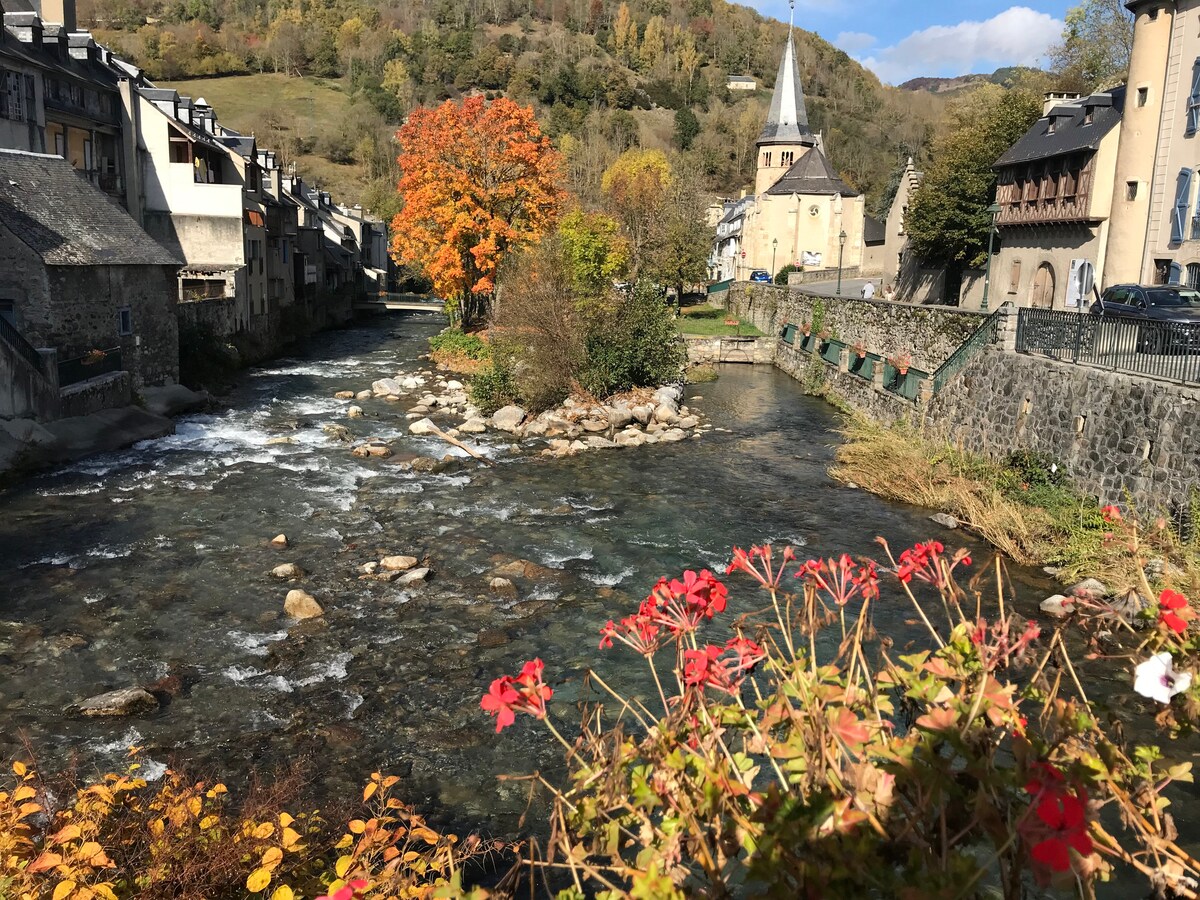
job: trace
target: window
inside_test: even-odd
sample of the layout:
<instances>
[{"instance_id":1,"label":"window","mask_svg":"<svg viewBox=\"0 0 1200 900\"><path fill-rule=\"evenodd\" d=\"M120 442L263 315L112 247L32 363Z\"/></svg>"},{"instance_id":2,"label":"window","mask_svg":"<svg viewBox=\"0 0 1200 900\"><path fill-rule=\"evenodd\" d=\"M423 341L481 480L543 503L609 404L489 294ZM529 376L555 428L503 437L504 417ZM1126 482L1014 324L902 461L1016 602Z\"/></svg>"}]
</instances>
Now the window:
<instances>
[{"instance_id":1,"label":"window","mask_svg":"<svg viewBox=\"0 0 1200 900\"><path fill-rule=\"evenodd\" d=\"M169 158L171 163L187 163L191 162L190 142L184 138L171 136L169 140L170 148L170 156Z\"/></svg>"},{"instance_id":2,"label":"window","mask_svg":"<svg viewBox=\"0 0 1200 900\"><path fill-rule=\"evenodd\" d=\"M1200 58L1193 63L1191 89L1186 106L1187 114L1185 132L1187 136L1195 135L1200 126Z\"/></svg>"},{"instance_id":3,"label":"window","mask_svg":"<svg viewBox=\"0 0 1200 900\"><path fill-rule=\"evenodd\" d=\"M1094 117L1095 107L1090 105L1085 107L1085 113L1082 125L1090 125L1094 123Z\"/></svg>"},{"instance_id":4,"label":"window","mask_svg":"<svg viewBox=\"0 0 1200 900\"><path fill-rule=\"evenodd\" d=\"M1064 198L1072 198L1075 196L1078 182L1078 173L1069 161L1064 164L1063 183L1063 188L1062 193Z\"/></svg>"},{"instance_id":5,"label":"window","mask_svg":"<svg viewBox=\"0 0 1200 900\"><path fill-rule=\"evenodd\" d=\"M781 165L788 167L792 166L794 154L793 151L783 151L781 154Z\"/></svg>"},{"instance_id":6,"label":"window","mask_svg":"<svg viewBox=\"0 0 1200 900\"><path fill-rule=\"evenodd\" d=\"M1190 205L1192 187L1193 173L1191 169L1184 168L1178 173L1175 201L1171 224L1171 243L1176 244L1183 242L1185 225Z\"/></svg>"},{"instance_id":7,"label":"window","mask_svg":"<svg viewBox=\"0 0 1200 900\"><path fill-rule=\"evenodd\" d=\"M1131 201L1136 200L1138 195L1138 181L1128 181L1126 184L1126 200Z\"/></svg>"},{"instance_id":8,"label":"window","mask_svg":"<svg viewBox=\"0 0 1200 900\"><path fill-rule=\"evenodd\" d=\"M1137 88L1136 101L1137 108L1141 108L1146 106L1148 101L1148 88L1146 87Z\"/></svg>"},{"instance_id":9,"label":"window","mask_svg":"<svg viewBox=\"0 0 1200 900\"><path fill-rule=\"evenodd\" d=\"M763 161L764 167L771 167L771 152L767 151L768 152L764 152Z\"/></svg>"},{"instance_id":10,"label":"window","mask_svg":"<svg viewBox=\"0 0 1200 900\"><path fill-rule=\"evenodd\" d=\"M132 315L130 307L123 307L118 310L118 334L121 336L128 336L133 334Z\"/></svg>"},{"instance_id":11,"label":"window","mask_svg":"<svg viewBox=\"0 0 1200 900\"><path fill-rule=\"evenodd\" d=\"M18 121L25 121L34 115L33 96L33 77L19 73L0 69L0 118Z\"/></svg>"},{"instance_id":12,"label":"window","mask_svg":"<svg viewBox=\"0 0 1200 900\"><path fill-rule=\"evenodd\" d=\"M1042 178L1042 195L1043 199L1050 200L1056 199L1058 191L1058 183L1059 175L1056 163L1048 163Z\"/></svg>"},{"instance_id":13,"label":"window","mask_svg":"<svg viewBox=\"0 0 1200 900\"><path fill-rule=\"evenodd\" d=\"M1186 268L1186 286L1192 290L1200 289L1200 263L1189 263Z\"/></svg>"},{"instance_id":14,"label":"window","mask_svg":"<svg viewBox=\"0 0 1200 900\"><path fill-rule=\"evenodd\" d=\"M1158 284L1167 284L1170 276L1170 271L1173 264L1172 260L1168 259L1154 259L1154 278L1153 283Z\"/></svg>"},{"instance_id":15,"label":"window","mask_svg":"<svg viewBox=\"0 0 1200 900\"><path fill-rule=\"evenodd\" d=\"M1021 260L1014 260L1011 267L1008 293L1014 294L1018 292L1021 273Z\"/></svg>"},{"instance_id":16,"label":"window","mask_svg":"<svg viewBox=\"0 0 1200 900\"><path fill-rule=\"evenodd\" d=\"M15 309L15 304L13 300L8 300L0 299L0 319L15 327L16 326Z\"/></svg>"}]
</instances>

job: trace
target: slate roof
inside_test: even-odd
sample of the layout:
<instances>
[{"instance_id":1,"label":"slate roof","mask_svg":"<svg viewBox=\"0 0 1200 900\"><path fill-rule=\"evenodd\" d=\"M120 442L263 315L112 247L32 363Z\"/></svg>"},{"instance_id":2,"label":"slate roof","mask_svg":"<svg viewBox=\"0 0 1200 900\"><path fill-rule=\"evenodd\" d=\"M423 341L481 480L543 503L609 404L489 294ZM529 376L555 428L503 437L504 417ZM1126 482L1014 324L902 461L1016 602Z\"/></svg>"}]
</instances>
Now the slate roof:
<instances>
[{"instance_id":1,"label":"slate roof","mask_svg":"<svg viewBox=\"0 0 1200 900\"><path fill-rule=\"evenodd\" d=\"M758 145L782 144L798 144L815 145L816 140L809 126L792 33L789 29L788 38L776 80L767 121L758 140Z\"/></svg>"},{"instance_id":2,"label":"slate roof","mask_svg":"<svg viewBox=\"0 0 1200 900\"><path fill-rule=\"evenodd\" d=\"M842 180L835 172L822 152L814 147L806 152L766 193L774 196L795 194L830 195L838 194L845 197L855 197L860 195Z\"/></svg>"},{"instance_id":3,"label":"slate roof","mask_svg":"<svg viewBox=\"0 0 1200 900\"><path fill-rule=\"evenodd\" d=\"M40 255L47 264L69 266L112 265L181 265L181 261L146 234L129 215L105 194L84 180L62 157L0 149L0 221L19 239Z\"/></svg>"},{"instance_id":4,"label":"slate roof","mask_svg":"<svg viewBox=\"0 0 1200 900\"><path fill-rule=\"evenodd\" d=\"M878 219L870 216L864 216L864 243L869 244L880 244L886 242L886 224Z\"/></svg>"},{"instance_id":5,"label":"slate roof","mask_svg":"<svg viewBox=\"0 0 1200 900\"><path fill-rule=\"evenodd\" d=\"M1097 150L1102 140L1121 120L1127 90L1124 85L1109 91L1097 93L1077 101L1058 105L1051 110L1049 115L1041 118L993 164L996 169L1088 150ZM1093 108L1093 120L1091 124L1084 124L1088 106Z\"/></svg>"}]
</instances>

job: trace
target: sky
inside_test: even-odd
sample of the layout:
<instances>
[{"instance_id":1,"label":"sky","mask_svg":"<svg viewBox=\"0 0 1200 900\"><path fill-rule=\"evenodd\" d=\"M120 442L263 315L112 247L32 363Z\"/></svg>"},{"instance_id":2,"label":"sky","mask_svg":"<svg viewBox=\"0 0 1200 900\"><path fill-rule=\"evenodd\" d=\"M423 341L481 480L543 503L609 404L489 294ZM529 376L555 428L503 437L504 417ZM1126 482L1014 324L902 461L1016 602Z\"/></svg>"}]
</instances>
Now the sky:
<instances>
[{"instance_id":1,"label":"sky","mask_svg":"<svg viewBox=\"0 0 1200 900\"><path fill-rule=\"evenodd\" d=\"M999 0L796 0L795 25L816 33L864 64L886 83L898 84L917 76L954 76L973 73L988 73L1007 65L1039 65L1048 49L1060 36L1066 11L1080 0L1025 0L1016 4ZM751 4L764 14L788 21L788 0L751 0Z\"/></svg>"}]
</instances>

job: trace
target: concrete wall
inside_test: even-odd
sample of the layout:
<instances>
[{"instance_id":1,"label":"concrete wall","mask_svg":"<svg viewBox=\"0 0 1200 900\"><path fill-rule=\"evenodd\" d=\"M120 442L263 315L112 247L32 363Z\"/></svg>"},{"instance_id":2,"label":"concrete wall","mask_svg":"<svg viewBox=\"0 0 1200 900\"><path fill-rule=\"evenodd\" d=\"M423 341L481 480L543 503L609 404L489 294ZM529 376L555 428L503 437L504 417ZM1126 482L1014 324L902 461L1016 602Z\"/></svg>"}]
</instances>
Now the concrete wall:
<instances>
[{"instance_id":1,"label":"concrete wall","mask_svg":"<svg viewBox=\"0 0 1200 900\"><path fill-rule=\"evenodd\" d=\"M1163 382L989 348L929 403L924 418L927 429L973 451L996 459L1022 447L1046 453L1059 461L1082 489L1097 496L1104 503L1124 503L1128 491L1143 512L1174 515L1189 503L1192 489L1200 486L1200 391Z\"/></svg>"},{"instance_id":2,"label":"concrete wall","mask_svg":"<svg viewBox=\"0 0 1200 900\"><path fill-rule=\"evenodd\" d=\"M132 380L128 371L120 371L97 377L65 388L61 391L60 408L60 417L65 418L84 416L107 409L115 409L129 406L132 402Z\"/></svg>"},{"instance_id":3,"label":"concrete wall","mask_svg":"<svg viewBox=\"0 0 1200 900\"><path fill-rule=\"evenodd\" d=\"M861 341L867 350L886 356L899 352L911 353L914 367L932 372L983 322L983 314L951 307L919 306L904 303L846 298L815 298L797 289L740 283L733 285L726 296L725 304L732 313L770 336L779 336L785 324L812 323L819 304L823 326L840 339L851 343Z\"/></svg>"},{"instance_id":4,"label":"concrete wall","mask_svg":"<svg viewBox=\"0 0 1200 900\"><path fill-rule=\"evenodd\" d=\"M59 393L57 377L57 355L52 351L42 351L45 372L39 371L28 363L25 357L14 351L4 339L0 337L0 419L29 418L44 422L52 421L59 417Z\"/></svg>"}]
</instances>

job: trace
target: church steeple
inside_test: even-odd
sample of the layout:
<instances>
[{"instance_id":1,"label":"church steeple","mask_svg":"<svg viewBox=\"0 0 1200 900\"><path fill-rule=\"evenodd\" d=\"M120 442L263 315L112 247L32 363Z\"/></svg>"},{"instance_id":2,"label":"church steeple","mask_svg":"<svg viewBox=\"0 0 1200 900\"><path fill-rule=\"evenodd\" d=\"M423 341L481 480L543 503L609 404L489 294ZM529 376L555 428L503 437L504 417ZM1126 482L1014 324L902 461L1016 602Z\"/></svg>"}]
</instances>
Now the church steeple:
<instances>
[{"instance_id":1,"label":"church steeple","mask_svg":"<svg viewBox=\"0 0 1200 900\"><path fill-rule=\"evenodd\" d=\"M784 53L779 68L767 121L757 143L759 147L778 144L815 146L816 140L809 126L795 49L792 24L789 22L789 31ZM794 17L794 1L791 11Z\"/></svg>"},{"instance_id":2,"label":"church steeple","mask_svg":"<svg viewBox=\"0 0 1200 900\"><path fill-rule=\"evenodd\" d=\"M758 161L755 183L755 193L760 195L773 185L810 150L818 146L818 141L809 126L798 66L793 33L794 27L790 21L787 41L775 85L767 121L757 141ZM794 19L794 0L791 5Z\"/></svg>"}]
</instances>

